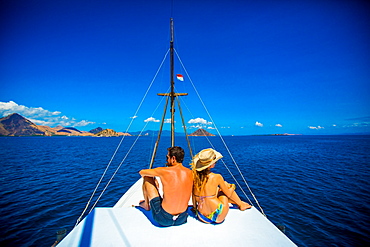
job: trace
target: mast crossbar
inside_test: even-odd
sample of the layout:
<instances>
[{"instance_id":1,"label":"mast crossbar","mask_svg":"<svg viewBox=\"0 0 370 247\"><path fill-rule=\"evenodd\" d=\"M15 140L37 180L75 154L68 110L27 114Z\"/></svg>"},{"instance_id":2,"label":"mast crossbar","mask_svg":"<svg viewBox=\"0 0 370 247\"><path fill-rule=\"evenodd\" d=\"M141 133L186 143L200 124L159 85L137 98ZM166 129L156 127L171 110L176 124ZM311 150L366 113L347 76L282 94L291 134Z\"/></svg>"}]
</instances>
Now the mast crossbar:
<instances>
[{"instance_id":1,"label":"mast crossbar","mask_svg":"<svg viewBox=\"0 0 370 247\"><path fill-rule=\"evenodd\" d=\"M171 97L173 95L174 97L181 96L186 96L189 94L187 93L159 93L156 95L161 96L167 96Z\"/></svg>"}]
</instances>

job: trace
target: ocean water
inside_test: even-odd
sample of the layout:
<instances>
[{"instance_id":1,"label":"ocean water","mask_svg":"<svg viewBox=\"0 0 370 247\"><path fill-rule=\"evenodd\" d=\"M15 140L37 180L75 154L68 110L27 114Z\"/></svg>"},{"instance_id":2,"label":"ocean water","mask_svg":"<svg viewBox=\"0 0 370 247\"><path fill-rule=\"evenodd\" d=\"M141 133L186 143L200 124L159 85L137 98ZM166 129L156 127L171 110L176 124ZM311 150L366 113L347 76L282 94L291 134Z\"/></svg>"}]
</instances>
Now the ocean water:
<instances>
[{"instance_id":1,"label":"ocean water","mask_svg":"<svg viewBox=\"0 0 370 247\"><path fill-rule=\"evenodd\" d=\"M245 136L233 137L223 137L238 166L269 219L274 223L284 225L286 235L299 246L364 246L370 242L369 230L370 226L370 136ZM0 142L0 246L51 246L56 239L56 231L63 229L71 230L84 208L101 175L104 171L121 139L116 138L64 137L1 137ZM112 162L103 183L107 182L123 159L125 160L96 206L113 206L123 193L139 178L138 171L149 166L150 152L155 141L154 137L142 137L137 141L134 149L126 156L127 151L135 141L135 137L126 137ZM209 137L215 148L225 156L224 160L238 181L243 181L218 137ZM155 166L161 166L165 163L166 148L170 142L168 137L163 136ZM196 152L211 146L205 137L193 137L190 142ZM232 177L222 163L218 162L214 171L223 175L227 181L232 182ZM184 139L179 138L175 144L186 148L186 158L184 164L190 164L190 156ZM242 194L244 201L252 198L248 192L248 199ZM246 186L242 185L243 189L247 192ZM103 191L101 186L98 191Z\"/></svg>"}]
</instances>

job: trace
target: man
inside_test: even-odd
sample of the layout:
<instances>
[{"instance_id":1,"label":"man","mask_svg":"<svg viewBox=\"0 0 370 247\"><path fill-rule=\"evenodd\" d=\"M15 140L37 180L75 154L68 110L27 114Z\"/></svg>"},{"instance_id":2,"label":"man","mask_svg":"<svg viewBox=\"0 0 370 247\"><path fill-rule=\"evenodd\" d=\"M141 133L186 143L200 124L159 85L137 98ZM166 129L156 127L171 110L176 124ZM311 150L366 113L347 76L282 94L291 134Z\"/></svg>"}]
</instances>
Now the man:
<instances>
[{"instance_id":1,"label":"man","mask_svg":"<svg viewBox=\"0 0 370 247\"><path fill-rule=\"evenodd\" d=\"M154 220L159 224L163 226L181 225L181 224L186 223L188 214L186 212L189 200L191 196L193 183L192 173L190 169L186 168L182 164L184 157L184 150L180 147L168 147L167 162L167 167L160 167L152 169L144 169L139 172L144 181L143 186L143 194L145 200L140 202L140 206L146 210L151 210ZM163 198L161 198L158 189L158 183L155 179L155 177L159 177L163 186Z\"/></svg>"}]
</instances>

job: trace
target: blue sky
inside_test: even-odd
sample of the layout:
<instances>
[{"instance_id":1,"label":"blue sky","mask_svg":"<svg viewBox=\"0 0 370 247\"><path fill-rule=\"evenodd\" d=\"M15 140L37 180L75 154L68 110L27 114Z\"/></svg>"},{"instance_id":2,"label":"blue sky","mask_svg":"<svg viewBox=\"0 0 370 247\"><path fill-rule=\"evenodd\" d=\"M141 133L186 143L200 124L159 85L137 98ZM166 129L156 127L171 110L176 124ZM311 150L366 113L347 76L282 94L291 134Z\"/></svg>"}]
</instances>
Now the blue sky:
<instances>
[{"instance_id":1,"label":"blue sky","mask_svg":"<svg viewBox=\"0 0 370 247\"><path fill-rule=\"evenodd\" d=\"M216 134L215 127L224 135L241 135L283 133L318 134L370 133L370 33L368 29L370 22L370 5L364 1L246 1L209 1L175 1L172 13L171 0L161 1L12 1L1 1L0 25L0 117L16 111L38 124L71 126L87 131L97 127L111 128L117 131L125 131L136 114L129 131L141 130L147 122L146 129L157 129L159 124L156 120L161 119L164 104L157 106L161 99L156 93L165 93L169 85L169 57L158 74L140 111L135 112L169 47L169 20L172 14L175 22L175 48L186 69L176 60L175 73L184 74L185 81L176 81L177 92L188 92L188 96L180 98L189 133L201 126ZM209 113L204 110L191 83L194 84ZM182 123L176 115L176 130L180 132Z\"/></svg>"}]
</instances>

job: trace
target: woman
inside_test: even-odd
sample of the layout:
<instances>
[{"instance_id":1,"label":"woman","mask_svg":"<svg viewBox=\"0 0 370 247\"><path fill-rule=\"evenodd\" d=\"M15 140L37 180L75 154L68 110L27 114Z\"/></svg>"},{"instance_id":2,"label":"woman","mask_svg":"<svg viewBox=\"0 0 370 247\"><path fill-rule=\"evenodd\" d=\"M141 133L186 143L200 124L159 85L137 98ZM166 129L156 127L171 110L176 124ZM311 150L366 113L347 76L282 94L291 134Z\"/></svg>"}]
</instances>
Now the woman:
<instances>
[{"instance_id":1,"label":"woman","mask_svg":"<svg viewBox=\"0 0 370 247\"><path fill-rule=\"evenodd\" d=\"M215 167L216 162L223 157L220 153L210 148L203 150L193 157L192 168L194 180L193 193L193 204L199 219L206 223L222 223L224 220L229 210L229 203L237 204L242 211L252 207L251 205L241 200L235 191L235 185L227 183L220 174L211 173L210 169Z\"/></svg>"}]
</instances>

